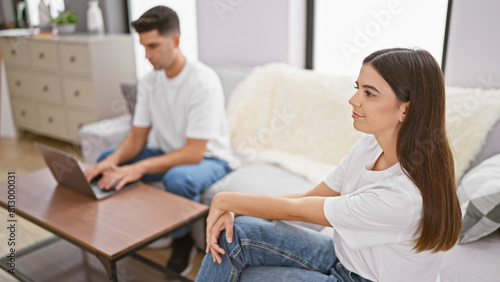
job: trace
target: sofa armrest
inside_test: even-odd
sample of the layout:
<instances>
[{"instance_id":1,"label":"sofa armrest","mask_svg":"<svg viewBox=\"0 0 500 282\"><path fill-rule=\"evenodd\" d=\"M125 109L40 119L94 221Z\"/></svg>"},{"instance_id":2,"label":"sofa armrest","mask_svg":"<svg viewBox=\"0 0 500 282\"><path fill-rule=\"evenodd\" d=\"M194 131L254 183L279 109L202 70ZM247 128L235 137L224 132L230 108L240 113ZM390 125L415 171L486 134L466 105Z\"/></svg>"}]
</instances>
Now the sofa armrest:
<instances>
[{"instance_id":1,"label":"sofa armrest","mask_svg":"<svg viewBox=\"0 0 500 282\"><path fill-rule=\"evenodd\" d=\"M80 130L80 135L83 159L86 164L95 164L100 155L105 149L118 146L124 139L131 129L131 114L128 114L120 116L114 118L108 119L85 125Z\"/></svg>"}]
</instances>

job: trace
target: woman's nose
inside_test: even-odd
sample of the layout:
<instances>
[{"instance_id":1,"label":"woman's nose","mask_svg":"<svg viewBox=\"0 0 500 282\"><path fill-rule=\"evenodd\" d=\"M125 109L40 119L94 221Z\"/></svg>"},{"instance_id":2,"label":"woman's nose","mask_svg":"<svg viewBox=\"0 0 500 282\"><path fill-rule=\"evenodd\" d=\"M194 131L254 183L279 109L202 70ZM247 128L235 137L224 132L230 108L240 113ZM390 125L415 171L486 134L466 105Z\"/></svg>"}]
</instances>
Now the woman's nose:
<instances>
[{"instance_id":1,"label":"woman's nose","mask_svg":"<svg viewBox=\"0 0 500 282\"><path fill-rule=\"evenodd\" d=\"M359 105L358 92L356 92L349 100L349 104L350 104L354 107L359 107Z\"/></svg>"}]
</instances>

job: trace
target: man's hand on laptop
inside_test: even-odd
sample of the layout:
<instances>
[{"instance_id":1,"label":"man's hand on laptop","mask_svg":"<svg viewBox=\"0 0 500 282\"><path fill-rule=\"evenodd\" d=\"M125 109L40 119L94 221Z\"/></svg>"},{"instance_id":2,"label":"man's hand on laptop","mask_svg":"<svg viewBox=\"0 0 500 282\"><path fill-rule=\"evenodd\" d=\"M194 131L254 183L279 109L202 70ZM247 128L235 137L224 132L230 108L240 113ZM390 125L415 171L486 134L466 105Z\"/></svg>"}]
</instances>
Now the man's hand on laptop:
<instances>
[{"instance_id":1,"label":"man's hand on laptop","mask_svg":"<svg viewBox=\"0 0 500 282\"><path fill-rule=\"evenodd\" d=\"M128 165L118 166L113 164L106 170L102 172L102 178L98 182L98 184L101 189L108 190L112 188L116 183L115 190L119 191L128 183L138 181L144 174L142 167L140 163Z\"/></svg>"},{"instance_id":2,"label":"man's hand on laptop","mask_svg":"<svg viewBox=\"0 0 500 282\"><path fill-rule=\"evenodd\" d=\"M89 168L84 171L84 174L87 180L87 181L91 182L94 178L102 174L103 174L104 171L109 170L114 163L110 160L109 159L105 159L100 162L92 167Z\"/></svg>"}]
</instances>

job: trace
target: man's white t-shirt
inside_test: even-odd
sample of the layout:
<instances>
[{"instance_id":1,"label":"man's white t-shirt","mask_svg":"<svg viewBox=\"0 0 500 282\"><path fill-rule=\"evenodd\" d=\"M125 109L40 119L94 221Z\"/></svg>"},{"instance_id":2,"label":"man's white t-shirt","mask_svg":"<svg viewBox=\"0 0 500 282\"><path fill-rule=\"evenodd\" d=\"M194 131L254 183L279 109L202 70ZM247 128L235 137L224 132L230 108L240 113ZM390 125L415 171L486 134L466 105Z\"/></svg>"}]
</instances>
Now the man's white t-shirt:
<instances>
[{"instance_id":1,"label":"man's white t-shirt","mask_svg":"<svg viewBox=\"0 0 500 282\"><path fill-rule=\"evenodd\" d=\"M378 281L435 281L439 273L443 258L444 252L433 253L428 251L418 253L413 250L418 236L414 234L418 228L422 214L422 197L419 190L414 184L404 173L399 163L383 171L371 171L382 150L373 135L363 135L338 166L323 182L334 191L340 192L340 196L326 198L324 205L324 213L334 230L334 241L336 254L342 264L348 269L367 279Z\"/></svg>"},{"instance_id":2,"label":"man's white t-shirt","mask_svg":"<svg viewBox=\"0 0 500 282\"><path fill-rule=\"evenodd\" d=\"M230 145L225 108L225 98L220 80L215 71L198 61L187 61L179 74L172 78L168 78L164 70L153 70L138 82L137 97L133 125L137 127L152 127L153 135L156 139L159 149L166 153L182 148L187 144L187 138L208 140L205 156L226 160L233 169L239 164L233 156Z\"/></svg>"}]
</instances>

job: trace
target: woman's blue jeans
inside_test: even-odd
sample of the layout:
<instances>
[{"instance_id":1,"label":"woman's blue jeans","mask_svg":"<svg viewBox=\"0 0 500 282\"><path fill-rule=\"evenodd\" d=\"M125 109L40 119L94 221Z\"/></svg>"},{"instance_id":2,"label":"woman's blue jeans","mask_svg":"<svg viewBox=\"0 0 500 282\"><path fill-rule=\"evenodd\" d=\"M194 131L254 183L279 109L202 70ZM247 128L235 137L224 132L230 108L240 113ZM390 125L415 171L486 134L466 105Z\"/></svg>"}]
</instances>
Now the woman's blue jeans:
<instances>
[{"instance_id":1,"label":"woman's blue jeans","mask_svg":"<svg viewBox=\"0 0 500 282\"><path fill-rule=\"evenodd\" d=\"M222 178L232 170L225 160L214 158L206 158L199 163L195 164L180 165L170 168L166 173L150 174L144 175L140 180L147 182L161 181L167 191L186 198L199 202L202 193L214 183ZM150 157L164 155L165 153L159 149L146 147L131 161L125 164L134 163ZM189 232L191 228L188 226L173 233L175 238L181 237ZM114 149L108 149L103 152L97 161L99 162L116 150Z\"/></svg>"},{"instance_id":2,"label":"woman's blue jeans","mask_svg":"<svg viewBox=\"0 0 500 282\"><path fill-rule=\"evenodd\" d=\"M346 269L336 257L332 237L306 228L297 226L281 221L273 221L245 216L240 216L235 219L233 240L232 244L227 242L224 231L219 235L219 245L225 250L226 254L222 256L222 264L214 263L210 253L206 255L196 280L197 282L210 281L265 281L357 281L369 281ZM256 267L254 266L274 266L272 267Z\"/></svg>"}]
</instances>

